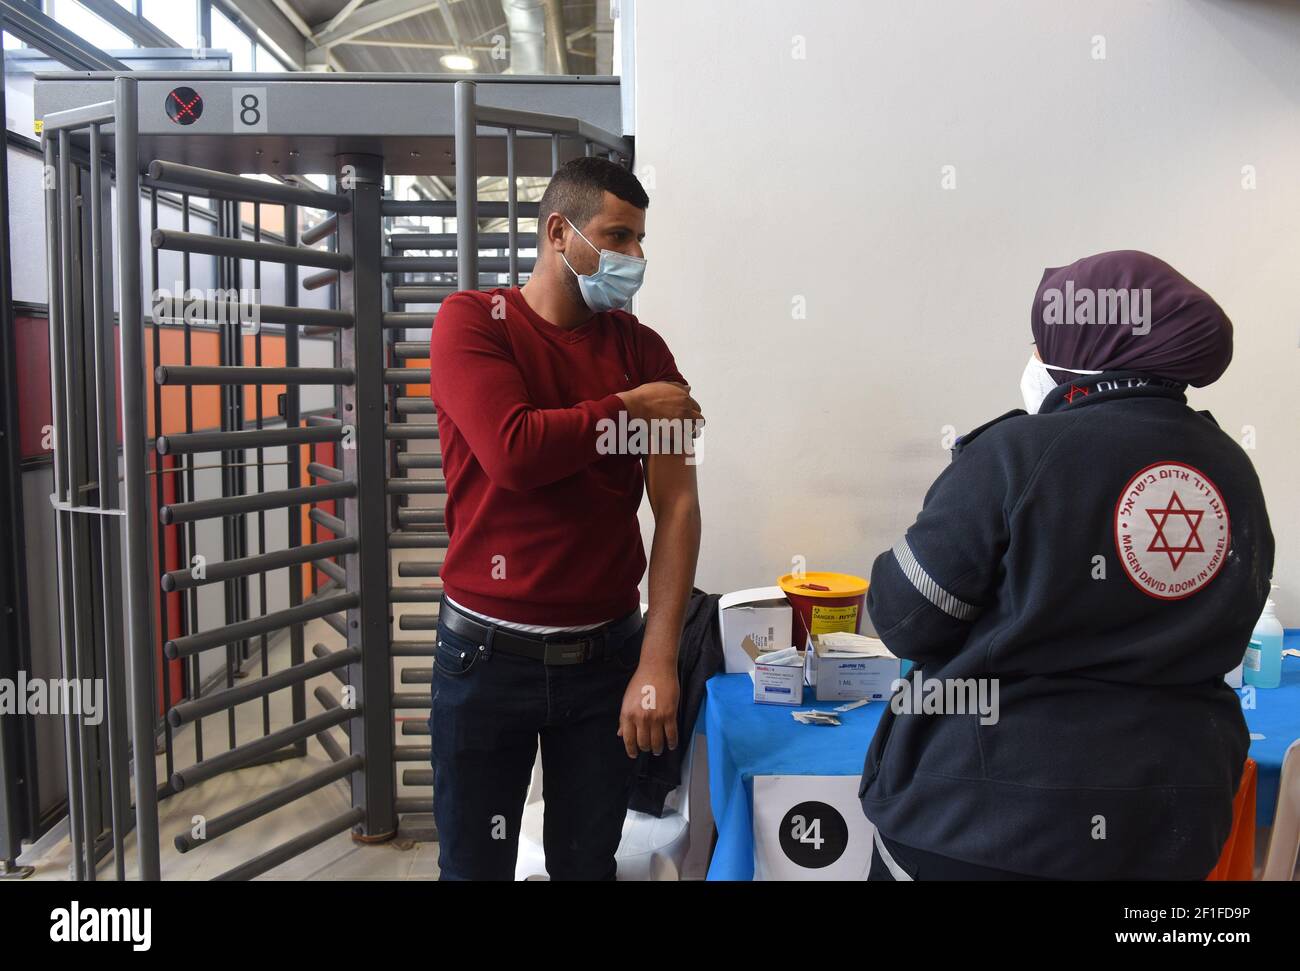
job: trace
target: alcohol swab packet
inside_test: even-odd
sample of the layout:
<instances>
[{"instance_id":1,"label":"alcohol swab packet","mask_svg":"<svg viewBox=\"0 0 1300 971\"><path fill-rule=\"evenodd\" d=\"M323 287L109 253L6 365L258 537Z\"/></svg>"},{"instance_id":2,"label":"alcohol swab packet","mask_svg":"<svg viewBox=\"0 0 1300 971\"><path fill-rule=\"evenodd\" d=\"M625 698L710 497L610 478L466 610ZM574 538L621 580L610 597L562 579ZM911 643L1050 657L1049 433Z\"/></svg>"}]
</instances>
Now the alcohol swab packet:
<instances>
[{"instance_id":1,"label":"alcohol swab packet","mask_svg":"<svg viewBox=\"0 0 1300 971\"><path fill-rule=\"evenodd\" d=\"M836 712L842 713L850 711L869 703L872 699L868 697L836 707L832 710Z\"/></svg>"}]
</instances>

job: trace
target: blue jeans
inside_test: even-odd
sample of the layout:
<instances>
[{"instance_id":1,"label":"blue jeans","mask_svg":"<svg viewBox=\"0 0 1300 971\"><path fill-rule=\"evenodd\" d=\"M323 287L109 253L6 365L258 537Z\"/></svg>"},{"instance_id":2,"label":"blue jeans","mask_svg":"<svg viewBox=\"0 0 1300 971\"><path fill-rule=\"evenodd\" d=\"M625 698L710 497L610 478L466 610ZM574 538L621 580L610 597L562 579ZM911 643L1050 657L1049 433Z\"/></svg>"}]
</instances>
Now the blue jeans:
<instances>
[{"instance_id":1,"label":"blue jeans","mask_svg":"<svg viewBox=\"0 0 1300 971\"><path fill-rule=\"evenodd\" d=\"M540 737L545 799L543 843L548 873L553 880L611 880L637 761L629 758L617 734L624 693L640 658L643 625L621 644L608 644L603 658L581 664L546 666L539 660L501 652L451 632L440 622L437 630L429 722L434 780L434 813L439 839L440 880L513 880L523 808Z\"/></svg>"}]
</instances>

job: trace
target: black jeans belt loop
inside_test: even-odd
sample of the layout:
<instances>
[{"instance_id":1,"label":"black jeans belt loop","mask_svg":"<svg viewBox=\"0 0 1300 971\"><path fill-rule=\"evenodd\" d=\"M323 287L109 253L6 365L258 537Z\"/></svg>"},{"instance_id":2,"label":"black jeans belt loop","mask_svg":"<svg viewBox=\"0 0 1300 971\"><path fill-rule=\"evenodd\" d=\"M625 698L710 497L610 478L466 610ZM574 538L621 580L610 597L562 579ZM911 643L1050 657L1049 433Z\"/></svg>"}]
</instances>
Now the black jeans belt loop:
<instances>
[{"instance_id":1,"label":"black jeans belt loop","mask_svg":"<svg viewBox=\"0 0 1300 971\"><path fill-rule=\"evenodd\" d=\"M549 665L571 665L602 659L610 649L616 647L640 625L641 617L639 609L590 631L537 634L520 631L478 620L444 601L440 607L440 618L451 632L471 639L493 651L530 657Z\"/></svg>"}]
</instances>

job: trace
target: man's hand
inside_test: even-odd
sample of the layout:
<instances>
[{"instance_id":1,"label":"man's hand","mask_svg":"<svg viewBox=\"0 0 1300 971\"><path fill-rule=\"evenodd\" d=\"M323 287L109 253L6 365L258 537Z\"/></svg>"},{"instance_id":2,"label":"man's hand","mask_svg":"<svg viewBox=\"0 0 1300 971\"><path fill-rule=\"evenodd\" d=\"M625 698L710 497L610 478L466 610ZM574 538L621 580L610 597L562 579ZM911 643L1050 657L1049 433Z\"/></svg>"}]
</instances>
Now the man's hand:
<instances>
[{"instance_id":1,"label":"man's hand","mask_svg":"<svg viewBox=\"0 0 1300 971\"><path fill-rule=\"evenodd\" d=\"M664 662L665 652L657 651L646 652L643 647L643 659L627 686L620 716L619 736L623 739L628 756L635 759L640 751L651 751L656 755L662 754L666 742L668 748L675 750L678 743L677 713L679 696L675 649L665 654L670 661Z\"/></svg>"},{"instance_id":2,"label":"man's hand","mask_svg":"<svg viewBox=\"0 0 1300 971\"><path fill-rule=\"evenodd\" d=\"M675 382L659 381L640 385L632 390L619 393L630 418L647 420L664 419L689 420L697 422L696 428L702 427L704 422L700 406L689 394L690 386Z\"/></svg>"}]
</instances>

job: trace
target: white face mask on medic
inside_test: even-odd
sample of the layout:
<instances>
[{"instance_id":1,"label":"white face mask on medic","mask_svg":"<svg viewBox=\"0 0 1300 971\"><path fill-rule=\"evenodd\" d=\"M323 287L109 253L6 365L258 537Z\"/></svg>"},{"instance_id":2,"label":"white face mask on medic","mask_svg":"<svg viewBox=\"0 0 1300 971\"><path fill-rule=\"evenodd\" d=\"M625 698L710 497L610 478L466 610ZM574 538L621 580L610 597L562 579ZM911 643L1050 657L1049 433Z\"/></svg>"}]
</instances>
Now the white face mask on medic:
<instances>
[{"instance_id":1,"label":"white face mask on medic","mask_svg":"<svg viewBox=\"0 0 1300 971\"><path fill-rule=\"evenodd\" d=\"M1065 368L1043 363L1035 354L1031 353L1029 360L1022 374L1020 385L1026 411L1030 414L1037 414L1045 398L1058 384L1048 371L1049 366L1052 370L1081 374L1100 374L1102 371Z\"/></svg>"}]
</instances>

